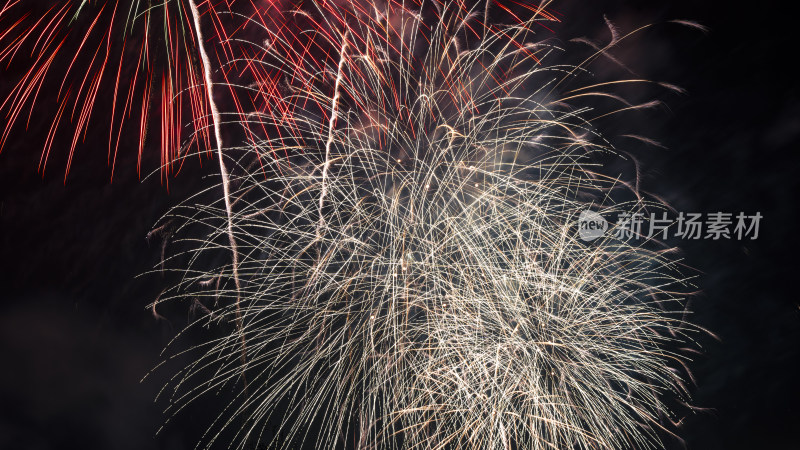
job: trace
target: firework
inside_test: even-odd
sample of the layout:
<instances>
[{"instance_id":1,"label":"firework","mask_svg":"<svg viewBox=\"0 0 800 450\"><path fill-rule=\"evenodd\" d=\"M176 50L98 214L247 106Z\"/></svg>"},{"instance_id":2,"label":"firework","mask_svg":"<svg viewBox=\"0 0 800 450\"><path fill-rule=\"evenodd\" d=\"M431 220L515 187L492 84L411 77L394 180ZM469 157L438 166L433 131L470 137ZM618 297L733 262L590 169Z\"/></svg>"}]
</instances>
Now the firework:
<instances>
[{"instance_id":1,"label":"firework","mask_svg":"<svg viewBox=\"0 0 800 450\"><path fill-rule=\"evenodd\" d=\"M536 33L557 18L544 7L525 6L527 21L500 3L468 7L461 2L319 2L286 13L282 27L264 23L247 56L235 62L246 65L253 81L226 87L261 104L251 112L213 113L216 126L227 117L245 131L246 142L224 148L218 137L223 196L206 202L207 190L169 214L187 223L181 230L192 247L180 283L158 300L192 299L208 316L196 325L216 325L231 332L198 348L204 353L175 379L175 409L206 393L233 391L236 397L209 429L205 444L286 448L307 445L319 448L656 448L674 416L664 402L665 396L687 397L679 371L685 357L668 350L689 339L693 328L682 321L685 280L666 250L605 237L588 244L578 239L576 225L580 212L589 208L606 212L664 206L646 199L637 186L605 175L599 155L614 154L614 147L599 134L593 118L653 105L630 105L598 84L575 86L593 58L609 49L607 45L578 65L552 63L563 51ZM623 101L620 108L599 112L579 102L595 96ZM510 24L489 27L489 7L505 9ZM613 45L627 38L614 31Z\"/></svg>"},{"instance_id":2,"label":"firework","mask_svg":"<svg viewBox=\"0 0 800 450\"><path fill-rule=\"evenodd\" d=\"M151 128L160 128L159 145L164 176L177 171L172 164L180 154L194 147L195 153L212 148L209 99L199 53L199 12L194 2L181 0L152 1L134 0L127 2L75 0L32 4L18 0L10 0L0 6L0 62L25 68L9 92L5 93L0 108L6 115L6 123L0 141L1 150L15 125L27 127L34 115L45 115L52 123L44 140L39 169L44 172L54 144L66 134L70 142L64 177L69 173L76 150L90 131L101 125L108 142L107 158L113 176L120 142L136 137L133 141L138 148L138 170L141 170L142 155ZM212 25L219 54L230 55L230 38L222 18L230 16L232 1L224 7L206 4L202 11L207 23Z\"/></svg>"}]
</instances>

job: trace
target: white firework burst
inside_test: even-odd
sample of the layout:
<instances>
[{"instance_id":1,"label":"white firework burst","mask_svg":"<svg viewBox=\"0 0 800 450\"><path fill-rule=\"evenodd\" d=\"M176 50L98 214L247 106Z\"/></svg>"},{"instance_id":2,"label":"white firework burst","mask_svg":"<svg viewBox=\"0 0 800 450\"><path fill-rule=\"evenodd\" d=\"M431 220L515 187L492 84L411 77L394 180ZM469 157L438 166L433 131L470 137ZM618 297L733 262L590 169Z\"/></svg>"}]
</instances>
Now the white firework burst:
<instances>
[{"instance_id":1,"label":"white firework burst","mask_svg":"<svg viewBox=\"0 0 800 450\"><path fill-rule=\"evenodd\" d=\"M658 447L668 412L664 396L687 397L678 370L685 358L670 351L694 329L682 321L685 280L666 250L607 237L588 243L579 239L576 224L580 212L590 208L604 212L659 207L634 189L632 202L614 201L627 185L605 175L596 155L615 153L588 117L601 115L576 101L593 96L614 97L595 86L569 90L565 88L585 71L585 66L548 64L561 49L536 37L535 24L553 19L544 8L530 8L532 19L500 27L487 25L485 8L468 9L460 2L430 2L417 5L391 1L315 4L316 11L294 11L291 16L304 30L288 37L284 27L262 26L257 55L247 58L252 84L232 87L264 98L265 109L226 115L248 132L248 144L225 150L231 168L223 200L202 203L203 194L170 213L192 227L211 230L196 240L181 282L159 300L194 297L216 323L231 321L230 333L208 341L201 356L179 377L176 405L221 388L239 393L210 430L206 442L238 446L341 448L609 449Z\"/></svg>"}]
</instances>

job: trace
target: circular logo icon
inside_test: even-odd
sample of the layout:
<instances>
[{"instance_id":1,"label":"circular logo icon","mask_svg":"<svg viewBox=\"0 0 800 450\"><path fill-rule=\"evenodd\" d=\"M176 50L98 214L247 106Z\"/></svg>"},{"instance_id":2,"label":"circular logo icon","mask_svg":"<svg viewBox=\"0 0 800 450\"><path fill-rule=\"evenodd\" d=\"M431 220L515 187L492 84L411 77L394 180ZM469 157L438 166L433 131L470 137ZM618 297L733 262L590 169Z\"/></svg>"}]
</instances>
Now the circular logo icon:
<instances>
[{"instance_id":1,"label":"circular logo icon","mask_svg":"<svg viewBox=\"0 0 800 450\"><path fill-rule=\"evenodd\" d=\"M581 239L588 242L603 236L608 228L608 223L599 213L589 210L585 210L580 213L578 221L578 232Z\"/></svg>"}]
</instances>

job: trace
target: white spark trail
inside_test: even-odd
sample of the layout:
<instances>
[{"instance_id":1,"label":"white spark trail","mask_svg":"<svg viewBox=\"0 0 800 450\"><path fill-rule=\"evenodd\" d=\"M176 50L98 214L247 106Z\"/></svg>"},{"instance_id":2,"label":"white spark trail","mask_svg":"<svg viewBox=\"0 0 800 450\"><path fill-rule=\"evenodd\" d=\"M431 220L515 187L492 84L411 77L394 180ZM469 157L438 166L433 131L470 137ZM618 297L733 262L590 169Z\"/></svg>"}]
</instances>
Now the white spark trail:
<instances>
[{"instance_id":1,"label":"white spark trail","mask_svg":"<svg viewBox=\"0 0 800 450\"><path fill-rule=\"evenodd\" d=\"M331 103L331 108L330 117L328 125L328 136L325 147L325 159L322 172L322 179L321 181L322 187L319 200L319 225L317 231L317 237L321 240L321 233L324 226L324 218L323 211L324 199L327 193L327 188L326 184L330 163L330 150L333 143L336 123L338 116L340 93L340 87L342 80L343 70L346 59L346 54L348 46L348 34L344 33L342 39L342 44L334 89L334 94Z\"/></svg>"},{"instance_id":2,"label":"white spark trail","mask_svg":"<svg viewBox=\"0 0 800 450\"><path fill-rule=\"evenodd\" d=\"M223 191L227 223L227 231L232 261L232 271L236 292L236 317L237 327L241 335L242 355L242 364L246 365L245 354L245 339L242 333L242 319L240 311L241 291L239 272L239 260L237 244L234 232L233 215L231 203L230 184L230 176L224 160L223 143L221 131L221 117L214 96L212 73L210 60L205 48L201 24L200 14L195 0L188 0L193 19L198 48L202 63L207 96L210 106L213 122L215 139ZM242 376L246 386L246 380L243 366Z\"/></svg>"}]
</instances>

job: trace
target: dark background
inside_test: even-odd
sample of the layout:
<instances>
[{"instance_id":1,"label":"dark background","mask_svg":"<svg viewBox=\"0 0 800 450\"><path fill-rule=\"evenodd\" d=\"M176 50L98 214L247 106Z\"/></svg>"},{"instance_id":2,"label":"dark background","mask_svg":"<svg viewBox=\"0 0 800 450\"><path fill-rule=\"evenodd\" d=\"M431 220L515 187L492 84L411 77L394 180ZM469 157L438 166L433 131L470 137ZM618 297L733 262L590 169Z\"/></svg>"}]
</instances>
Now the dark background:
<instances>
[{"instance_id":1,"label":"dark background","mask_svg":"<svg viewBox=\"0 0 800 450\"><path fill-rule=\"evenodd\" d=\"M553 7L563 13L568 33L603 37L603 13L625 30L637 24L687 18L709 27L708 35L684 27L658 27L646 34L644 53L628 55L631 70L644 77L672 83L687 89L686 95L664 94L665 106L643 114L642 134L659 139L668 148L636 153L642 165L643 188L662 196L680 212L762 212L761 234L757 241L679 241L686 263L701 274L696 282L702 292L693 298L694 322L714 332L720 339L700 338L704 353L694 359L694 405L709 409L689 415L679 430L688 449L798 449L797 428L800 421L800 308L797 296L797 207L800 130L800 108L796 66L798 25L779 2L564 2ZM67 183L63 179L63 161L55 159L44 176L36 172L40 146L30 144L29 137L44 134L50 124L33 121L28 134L15 133L0 157L0 448L165 449L192 448L210 416L200 405L188 410L156 437L155 432L164 421L164 404L153 400L171 373L168 367L139 382L161 359L162 347L189 321L189 305L178 305L164 314L169 320L156 320L147 308L166 284L159 276L136 277L158 264L162 242L144 238L162 214L194 191L204 168L192 163L166 187L155 177L141 181L135 170L135 141L123 146L114 182L110 184L103 140L90 139L80 148ZM157 143L149 143L143 165L148 171L157 167ZM3 74L4 90L16 75L12 67ZM669 441L669 448L684 448L679 441Z\"/></svg>"}]
</instances>

